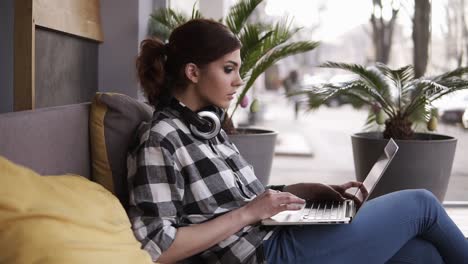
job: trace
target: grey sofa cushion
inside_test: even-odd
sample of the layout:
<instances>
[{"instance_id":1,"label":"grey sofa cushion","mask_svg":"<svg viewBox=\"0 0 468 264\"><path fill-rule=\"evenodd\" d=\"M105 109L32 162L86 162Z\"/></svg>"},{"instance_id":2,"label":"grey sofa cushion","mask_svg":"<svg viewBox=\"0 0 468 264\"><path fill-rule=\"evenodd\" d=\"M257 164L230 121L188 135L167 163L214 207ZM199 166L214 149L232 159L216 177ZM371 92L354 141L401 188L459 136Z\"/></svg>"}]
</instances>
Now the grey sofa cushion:
<instances>
[{"instance_id":1,"label":"grey sofa cushion","mask_svg":"<svg viewBox=\"0 0 468 264\"><path fill-rule=\"evenodd\" d=\"M97 93L94 98L91 107L90 122L89 126L90 130L92 161L92 179L101 184L116 195L126 208L128 199L126 157L129 146L135 139L135 131L142 121L148 121L151 119L153 110L150 106L126 95L113 93Z\"/></svg>"}]
</instances>

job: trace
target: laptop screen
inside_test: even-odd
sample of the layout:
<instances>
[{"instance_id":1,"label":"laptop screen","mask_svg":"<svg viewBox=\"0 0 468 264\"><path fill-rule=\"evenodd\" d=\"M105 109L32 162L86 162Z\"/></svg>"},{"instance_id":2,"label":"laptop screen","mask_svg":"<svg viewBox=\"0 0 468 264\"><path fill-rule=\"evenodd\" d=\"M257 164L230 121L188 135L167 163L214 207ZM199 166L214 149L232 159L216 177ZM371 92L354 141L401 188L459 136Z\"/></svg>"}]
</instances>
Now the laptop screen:
<instances>
[{"instance_id":1,"label":"laptop screen","mask_svg":"<svg viewBox=\"0 0 468 264\"><path fill-rule=\"evenodd\" d=\"M355 191L354 196L362 202L366 201L369 195L373 190L380 179L383 173L387 167L390 163L398 149L398 147L393 139L390 139L384 149L383 153L379 157L376 162L371 169L365 179L362 185Z\"/></svg>"}]
</instances>

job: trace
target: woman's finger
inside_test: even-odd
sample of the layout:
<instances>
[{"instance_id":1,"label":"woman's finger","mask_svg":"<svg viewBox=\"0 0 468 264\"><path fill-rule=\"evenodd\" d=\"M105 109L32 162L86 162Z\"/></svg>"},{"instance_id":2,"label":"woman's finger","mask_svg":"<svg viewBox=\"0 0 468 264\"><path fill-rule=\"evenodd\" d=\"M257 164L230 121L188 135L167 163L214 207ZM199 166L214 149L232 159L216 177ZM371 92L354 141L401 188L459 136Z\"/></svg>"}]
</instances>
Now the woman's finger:
<instances>
[{"instance_id":1,"label":"woman's finger","mask_svg":"<svg viewBox=\"0 0 468 264\"><path fill-rule=\"evenodd\" d=\"M343 186L341 185L329 185L329 187L330 187L336 191L340 193L344 192L345 190Z\"/></svg>"},{"instance_id":2,"label":"woman's finger","mask_svg":"<svg viewBox=\"0 0 468 264\"><path fill-rule=\"evenodd\" d=\"M291 210L299 210L303 208L303 205L299 204L282 204L279 206L280 210L280 211Z\"/></svg>"},{"instance_id":3,"label":"woman's finger","mask_svg":"<svg viewBox=\"0 0 468 264\"><path fill-rule=\"evenodd\" d=\"M332 187L327 185L327 188L316 197L315 198L314 200L316 201L325 200L329 200L342 201L346 199L341 195L341 193L340 192L336 190Z\"/></svg>"},{"instance_id":4,"label":"woman's finger","mask_svg":"<svg viewBox=\"0 0 468 264\"><path fill-rule=\"evenodd\" d=\"M362 184L362 182L352 181L350 181L341 185L340 186L345 190L346 190L353 187L360 187Z\"/></svg>"},{"instance_id":5,"label":"woman's finger","mask_svg":"<svg viewBox=\"0 0 468 264\"><path fill-rule=\"evenodd\" d=\"M305 203L305 200L298 197L290 193L286 192L280 192L282 193L275 194L276 200L281 204L290 204L292 203L301 204Z\"/></svg>"},{"instance_id":6,"label":"woman's finger","mask_svg":"<svg viewBox=\"0 0 468 264\"><path fill-rule=\"evenodd\" d=\"M336 196L332 199L339 201L344 201L345 199L345 197L340 193L334 190L335 195L333 196Z\"/></svg>"}]
</instances>

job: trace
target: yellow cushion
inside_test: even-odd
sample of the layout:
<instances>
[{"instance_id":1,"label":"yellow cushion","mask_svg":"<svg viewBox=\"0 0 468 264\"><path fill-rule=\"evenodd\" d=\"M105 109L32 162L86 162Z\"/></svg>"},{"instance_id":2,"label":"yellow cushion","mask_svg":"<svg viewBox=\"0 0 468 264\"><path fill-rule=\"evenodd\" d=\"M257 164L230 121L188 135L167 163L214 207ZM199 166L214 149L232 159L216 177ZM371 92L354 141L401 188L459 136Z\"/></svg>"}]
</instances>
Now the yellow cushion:
<instances>
[{"instance_id":1,"label":"yellow cushion","mask_svg":"<svg viewBox=\"0 0 468 264\"><path fill-rule=\"evenodd\" d=\"M136 131L141 122L150 120L153 111L150 106L126 95L115 93L97 93L92 100L90 118L89 123L90 131L92 162L92 180L99 183L118 197L123 205L127 206L128 193L126 179L127 175L126 162L127 151L129 147L135 139Z\"/></svg>"},{"instance_id":2,"label":"yellow cushion","mask_svg":"<svg viewBox=\"0 0 468 264\"><path fill-rule=\"evenodd\" d=\"M118 200L109 192L99 185L90 181L83 177L70 175L42 177L33 171L15 164L0 156L0 263L4 264L17 263L77 264L110 263L116 264L153 263L148 253L140 248L140 244L135 238L130 227L130 223L124 210Z\"/></svg>"}]
</instances>

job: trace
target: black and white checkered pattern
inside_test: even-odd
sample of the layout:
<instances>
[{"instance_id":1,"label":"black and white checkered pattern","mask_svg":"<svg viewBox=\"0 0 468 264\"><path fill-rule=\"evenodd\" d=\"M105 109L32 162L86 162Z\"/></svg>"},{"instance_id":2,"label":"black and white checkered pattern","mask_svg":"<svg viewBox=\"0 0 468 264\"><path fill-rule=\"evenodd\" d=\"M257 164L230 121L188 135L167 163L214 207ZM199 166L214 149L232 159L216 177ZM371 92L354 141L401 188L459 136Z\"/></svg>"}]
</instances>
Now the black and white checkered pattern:
<instances>
[{"instance_id":1,"label":"black and white checkered pattern","mask_svg":"<svg viewBox=\"0 0 468 264\"><path fill-rule=\"evenodd\" d=\"M175 238L176 228L204 222L244 205L265 189L257 179L252 168L242 157L223 131L216 137L207 141L201 141L192 136L189 130L176 111L167 108L155 113L150 124L144 122L138 129L138 142L128 155L128 180L130 195L130 202L129 214L135 236L142 243L142 247L149 252L153 260L157 260L163 251L167 250ZM189 263L264 263L263 248L263 240L269 232L257 225L248 226L206 251L188 260Z\"/></svg>"}]
</instances>

